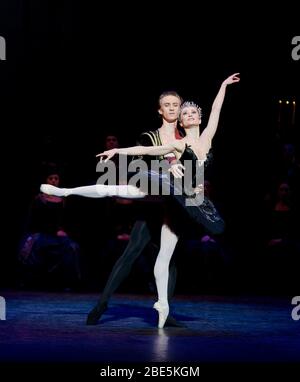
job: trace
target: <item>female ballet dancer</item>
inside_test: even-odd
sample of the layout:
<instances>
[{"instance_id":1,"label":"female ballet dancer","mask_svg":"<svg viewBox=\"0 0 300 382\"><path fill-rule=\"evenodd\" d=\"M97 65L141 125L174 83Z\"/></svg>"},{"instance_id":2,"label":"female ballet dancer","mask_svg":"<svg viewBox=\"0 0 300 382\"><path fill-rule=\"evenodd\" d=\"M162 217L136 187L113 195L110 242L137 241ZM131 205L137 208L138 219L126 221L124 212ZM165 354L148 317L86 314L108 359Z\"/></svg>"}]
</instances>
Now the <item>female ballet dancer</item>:
<instances>
[{"instance_id":1,"label":"female ballet dancer","mask_svg":"<svg viewBox=\"0 0 300 382\"><path fill-rule=\"evenodd\" d=\"M127 148L121 148L105 151L97 155L102 158L106 157L105 162L117 154L134 155L164 155L173 152L181 163L187 160L191 160L194 168L196 166L203 166L211 147L212 140L216 132L218 124L221 108L223 104L227 86L240 81L239 73L235 73L224 80L213 103L207 126L200 135L201 112L201 108L192 102L187 102L183 103L180 109L179 119L181 126L185 129L186 136L182 139L163 146L138 146ZM154 271L158 295L158 300L153 306L159 313L158 327L163 328L169 313L168 294L167 295L169 264L178 240L178 234L173 232L167 224L163 224L161 231L161 244L158 256L155 264ZM69 189L67 188L62 189L49 185L41 185L41 191L47 194L62 196L77 195L96 198L110 196L115 196L129 198L142 198L146 196L146 192L132 185L104 185L99 184L91 186L79 187ZM187 205L186 201L193 199L190 195L171 193L170 197L175 199L189 214L194 219L212 233L221 233L224 228L224 223L211 202L205 197L201 205L191 203ZM151 171L147 175L151 181L157 182L157 178L163 184L165 177L158 176ZM199 187L194 187L195 194L199 193Z\"/></svg>"}]
</instances>

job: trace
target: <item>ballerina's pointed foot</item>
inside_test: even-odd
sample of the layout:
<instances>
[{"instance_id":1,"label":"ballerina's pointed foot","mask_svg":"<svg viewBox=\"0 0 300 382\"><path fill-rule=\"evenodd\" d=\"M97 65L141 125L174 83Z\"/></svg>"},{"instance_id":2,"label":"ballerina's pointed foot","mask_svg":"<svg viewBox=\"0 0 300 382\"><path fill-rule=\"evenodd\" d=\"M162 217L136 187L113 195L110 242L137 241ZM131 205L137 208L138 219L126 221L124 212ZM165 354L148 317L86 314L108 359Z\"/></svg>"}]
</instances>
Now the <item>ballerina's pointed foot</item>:
<instances>
[{"instance_id":1,"label":"ballerina's pointed foot","mask_svg":"<svg viewBox=\"0 0 300 382\"><path fill-rule=\"evenodd\" d=\"M158 301L154 304L153 308L157 310L159 315L158 326L159 329L163 328L168 317L169 313L169 308L168 304L162 304L162 303Z\"/></svg>"},{"instance_id":2,"label":"ballerina's pointed foot","mask_svg":"<svg viewBox=\"0 0 300 382\"><path fill-rule=\"evenodd\" d=\"M40 191L43 193L50 195L58 196L59 197L63 197L68 195L65 188L60 188L53 186L49 184L42 184L40 187Z\"/></svg>"}]
</instances>

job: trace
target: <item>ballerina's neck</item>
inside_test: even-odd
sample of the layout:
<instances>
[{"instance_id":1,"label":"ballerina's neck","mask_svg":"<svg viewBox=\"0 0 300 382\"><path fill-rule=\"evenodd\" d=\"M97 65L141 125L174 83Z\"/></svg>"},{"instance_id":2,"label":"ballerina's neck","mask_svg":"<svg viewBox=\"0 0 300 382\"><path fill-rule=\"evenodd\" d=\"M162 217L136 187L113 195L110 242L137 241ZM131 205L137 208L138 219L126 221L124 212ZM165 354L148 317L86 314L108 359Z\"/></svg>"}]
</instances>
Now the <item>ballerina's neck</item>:
<instances>
[{"instance_id":1,"label":"ballerina's neck","mask_svg":"<svg viewBox=\"0 0 300 382\"><path fill-rule=\"evenodd\" d=\"M194 139L199 139L200 135L200 130L199 125L195 125L187 128L184 128L185 132L185 136L187 139L191 139L196 140Z\"/></svg>"}]
</instances>

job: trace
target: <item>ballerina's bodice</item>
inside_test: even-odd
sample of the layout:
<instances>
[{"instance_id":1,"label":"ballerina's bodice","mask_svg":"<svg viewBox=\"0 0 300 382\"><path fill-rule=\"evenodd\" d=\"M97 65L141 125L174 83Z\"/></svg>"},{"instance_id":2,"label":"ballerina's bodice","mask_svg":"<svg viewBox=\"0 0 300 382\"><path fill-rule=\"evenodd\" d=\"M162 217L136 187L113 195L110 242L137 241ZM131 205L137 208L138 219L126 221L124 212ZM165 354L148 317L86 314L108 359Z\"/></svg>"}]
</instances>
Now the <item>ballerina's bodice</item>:
<instances>
[{"instance_id":1,"label":"ballerina's bodice","mask_svg":"<svg viewBox=\"0 0 300 382\"><path fill-rule=\"evenodd\" d=\"M191 165L192 177L192 187L197 187L198 185L196 179L197 170L201 176L202 175L204 170L207 166L211 157L211 153L210 151L204 160L199 160L197 156L193 150L190 145L186 144L183 152L179 160L186 168L188 163L189 164Z\"/></svg>"},{"instance_id":2,"label":"ballerina's bodice","mask_svg":"<svg viewBox=\"0 0 300 382\"><path fill-rule=\"evenodd\" d=\"M162 191L162 195L170 195L196 222L202 225L211 233L215 234L223 232L224 228L224 222L211 201L205 196L202 203L199 204L193 189L202 183L198 183L201 179L199 171L204 171L211 159L211 152L208 153L205 160L198 160L198 157L190 146L186 144L185 148L179 160L186 169L183 178L174 178L173 174L167 173L161 173L158 171L153 170L147 171L140 171L140 175L147 177L150 183L158 185ZM190 167L188 171L192 171L192 174L187 174L187 167ZM149 193L149 189L144 190L140 187L145 193ZM187 205L187 199L189 199L189 203Z\"/></svg>"}]
</instances>

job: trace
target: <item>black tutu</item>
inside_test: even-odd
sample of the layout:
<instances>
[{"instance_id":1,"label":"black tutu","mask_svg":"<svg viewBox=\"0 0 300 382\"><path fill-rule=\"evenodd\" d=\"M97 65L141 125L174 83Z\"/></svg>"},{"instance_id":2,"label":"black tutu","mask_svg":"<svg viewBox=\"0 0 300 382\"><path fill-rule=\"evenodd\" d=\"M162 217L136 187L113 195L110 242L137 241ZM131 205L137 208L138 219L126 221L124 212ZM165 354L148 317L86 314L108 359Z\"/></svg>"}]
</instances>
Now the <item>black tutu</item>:
<instances>
[{"instance_id":1,"label":"black tutu","mask_svg":"<svg viewBox=\"0 0 300 382\"><path fill-rule=\"evenodd\" d=\"M220 234L224 231L225 225L224 221L211 200L209 200L205 195L202 202L200 205L198 198L191 191L195 184L192 183L188 192L181 192L182 188L182 180L174 179L173 175L152 170L150 171L140 171L139 174L140 178L147 177L147 185L158 190L161 195L167 198L172 198L196 223L202 225L210 234ZM180 160L183 165L186 160L191 160L193 166L199 165L198 159L192 149L186 145L186 147L180 159ZM141 181L141 190L149 194L149 189L143 189ZM206 163L202 163L201 165L204 169Z\"/></svg>"}]
</instances>

